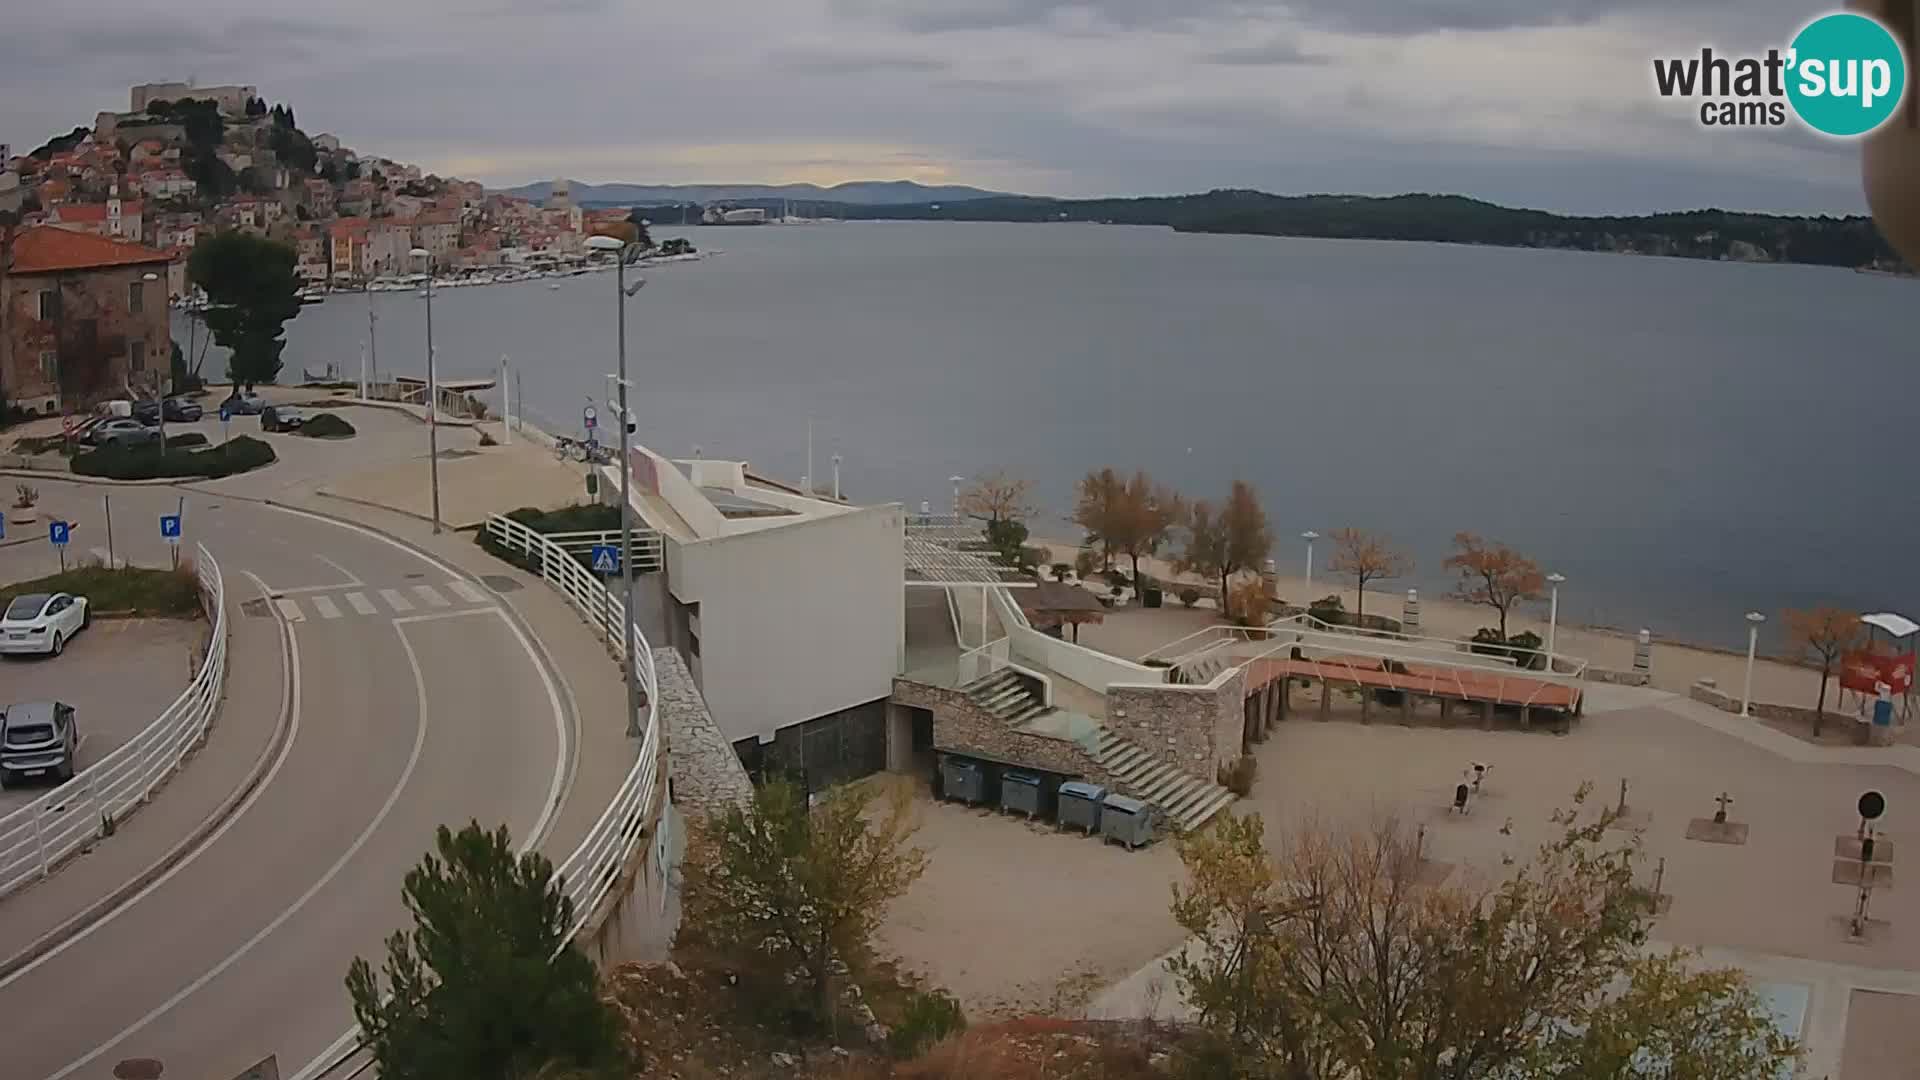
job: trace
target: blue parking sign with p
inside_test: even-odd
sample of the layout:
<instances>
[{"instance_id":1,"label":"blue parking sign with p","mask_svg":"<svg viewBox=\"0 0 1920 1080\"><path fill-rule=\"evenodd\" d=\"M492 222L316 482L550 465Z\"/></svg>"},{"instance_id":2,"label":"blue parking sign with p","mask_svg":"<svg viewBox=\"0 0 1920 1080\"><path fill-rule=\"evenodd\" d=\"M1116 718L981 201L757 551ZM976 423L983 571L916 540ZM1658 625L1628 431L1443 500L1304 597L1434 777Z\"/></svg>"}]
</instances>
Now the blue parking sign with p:
<instances>
[{"instance_id":1,"label":"blue parking sign with p","mask_svg":"<svg viewBox=\"0 0 1920 1080\"><path fill-rule=\"evenodd\" d=\"M52 544L58 546L64 546L69 543L70 535L70 524L63 521L51 521L49 525L49 539Z\"/></svg>"},{"instance_id":2,"label":"blue parking sign with p","mask_svg":"<svg viewBox=\"0 0 1920 1080\"><path fill-rule=\"evenodd\" d=\"M162 538L177 544L181 537L181 519L179 515L160 515L160 530Z\"/></svg>"},{"instance_id":3,"label":"blue parking sign with p","mask_svg":"<svg viewBox=\"0 0 1920 1080\"><path fill-rule=\"evenodd\" d=\"M620 571L620 561L618 548L613 545L593 545L591 552L591 565L594 572L606 574L616 573Z\"/></svg>"}]
</instances>

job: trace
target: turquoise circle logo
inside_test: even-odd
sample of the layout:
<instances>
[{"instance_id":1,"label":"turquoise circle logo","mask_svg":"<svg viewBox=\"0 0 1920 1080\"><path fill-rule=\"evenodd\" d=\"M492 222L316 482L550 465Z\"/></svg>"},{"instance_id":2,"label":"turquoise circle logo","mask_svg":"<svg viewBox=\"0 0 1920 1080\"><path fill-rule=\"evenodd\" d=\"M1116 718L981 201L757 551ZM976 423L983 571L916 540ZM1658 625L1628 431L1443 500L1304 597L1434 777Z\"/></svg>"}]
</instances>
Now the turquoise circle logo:
<instances>
[{"instance_id":1,"label":"turquoise circle logo","mask_svg":"<svg viewBox=\"0 0 1920 1080\"><path fill-rule=\"evenodd\" d=\"M1882 24L1871 18L1850 12L1825 15L1806 25L1792 41L1787 62L1791 70L1786 93L1797 115L1812 128L1827 135L1849 137L1870 133L1892 116L1904 98L1907 74L1906 58L1898 41Z\"/></svg>"}]
</instances>

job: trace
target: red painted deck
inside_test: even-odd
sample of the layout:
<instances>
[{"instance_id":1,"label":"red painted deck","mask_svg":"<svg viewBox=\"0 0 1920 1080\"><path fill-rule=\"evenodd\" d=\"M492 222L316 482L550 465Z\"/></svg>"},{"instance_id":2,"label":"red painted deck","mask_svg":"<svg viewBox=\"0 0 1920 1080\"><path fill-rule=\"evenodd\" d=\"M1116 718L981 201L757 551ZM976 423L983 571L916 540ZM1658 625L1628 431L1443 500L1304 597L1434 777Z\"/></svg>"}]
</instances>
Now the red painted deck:
<instances>
[{"instance_id":1,"label":"red painted deck","mask_svg":"<svg viewBox=\"0 0 1920 1080\"><path fill-rule=\"evenodd\" d=\"M1507 705L1573 710L1579 705L1580 690L1542 679L1478 670L1408 664L1405 674L1382 670L1382 662L1376 657L1328 657L1317 660L1276 658L1256 660L1248 665L1247 687L1249 695L1281 677L1312 678L1331 684L1394 690L1433 697Z\"/></svg>"}]
</instances>

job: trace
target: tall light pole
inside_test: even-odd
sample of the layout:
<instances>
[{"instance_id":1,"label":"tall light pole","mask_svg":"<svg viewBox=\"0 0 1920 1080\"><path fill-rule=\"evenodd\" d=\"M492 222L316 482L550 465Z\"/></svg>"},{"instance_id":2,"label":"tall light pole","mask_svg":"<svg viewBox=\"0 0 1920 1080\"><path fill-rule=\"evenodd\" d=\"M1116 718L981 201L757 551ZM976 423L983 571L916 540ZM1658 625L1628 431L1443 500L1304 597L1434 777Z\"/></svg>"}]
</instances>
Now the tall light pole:
<instances>
[{"instance_id":1,"label":"tall light pole","mask_svg":"<svg viewBox=\"0 0 1920 1080\"><path fill-rule=\"evenodd\" d=\"M1748 612L1745 617L1749 624L1749 643L1747 653L1743 699L1741 714L1743 718L1751 716L1750 709L1752 693L1752 681L1759 626L1765 621L1765 616L1758 612Z\"/></svg>"},{"instance_id":2,"label":"tall light pole","mask_svg":"<svg viewBox=\"0 0 1920 1080\"><path fill-rule=\"evenodd\" d=\"M1313 557L1313 543L1321 537L1316 531L1308 530L1301 534L1301 538L1306 542L1306 565L1305 588L1306 594L1304 606L1310 606L1313 598L1311 597L1314 562Z\"/></svg>"},{"instance_id":3,"label":"tall light pole","mask_svg":"<svg viewBox=\"0 0 1920 1080\"><path fill-rule=\"evenodd\" d=\"M432 527L435 534L441 533L440 497L437 466L437 383L435 377L435 354L433 340L432 303L433 293L433 265L431 252L417 247L409 251L412 258L423 262L427 276L426 295L426 355L427 377L427 410L429 433L431 498L432 506Z\"/></svg>"},{"instance_id":4,"label":"tall light pole","mask_svg":"<svg viewBox=\"0 0 1920 1080\"><path fill-rule=\"evenodd\" d=\"M162 390L156 389L155 402L158 407L158 429L160 436L160 452L163 457L166 450L165 405L166 394ZM156 378L153 385L157 388L163 388L171 384L171 348L166 361L168 368L165 377ZM148 283L158 282L159 278L156 273L148 272L141 275L142 306L146 301L144 294Z\"/></svg>"},{"instance_id":5,"label":"tall light pole","mask_svg":"<svg viewBox=\"0 0 1920 1080\"><path fill-rule=\"evenodd\" d=\"M627 730L629 737L640 737L643 733L639 723L639 681L637 677L636 639L633 628L634 613L630 439L629 380L627 376L625 302L645 285L645 278L637 279L629 289L624 278L627 243L619 238L600 235L588 238L587 245L591 250L612 252L616 261L617 347L617 388L620 442L621 496L621 566L623 590L623 650L625 658L628 705Z\"/></svg>"},{"instance_id":6,"label":"tall light pole","mask_svg":"<svg viewBox=\"0 0 1920 1080\"><path fill-rule=\"evenodd\" d=\"M1555 572L1548 575L1546 579L1551 586L1549 631L1546 644L1547 658L1547 670L1550 675L1554 672L1557 621L1558 587L1567 580L1565 576Z\"/></svg>"}]
</instances>

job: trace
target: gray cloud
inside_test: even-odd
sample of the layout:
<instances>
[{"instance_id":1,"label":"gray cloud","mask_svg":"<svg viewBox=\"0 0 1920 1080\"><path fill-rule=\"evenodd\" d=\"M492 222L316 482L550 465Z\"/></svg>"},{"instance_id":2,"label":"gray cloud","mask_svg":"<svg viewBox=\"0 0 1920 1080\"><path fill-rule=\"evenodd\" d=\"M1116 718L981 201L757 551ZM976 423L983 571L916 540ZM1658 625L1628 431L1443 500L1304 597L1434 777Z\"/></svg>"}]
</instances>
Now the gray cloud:
<instances>
[{"instance_id":1,"label":"gray cloud","mask_svg":"<svg viewBox=\"0 0 1920 1080\"><path fill-rule=\"evenodd\" d=\"M1288 39L1275 39L1264 43L1236 46L1220 49L1204 54L1202 60L1215 64L1257 66L1323 65L1328 62L1328 57L1303 51L1296 43Z\"/></svg>"},{"instance_id":2,"label":"gray cloud","mask_svg":"<svg viewBox=\"0 0 1920 1080\"><path fill-rule=\"evenodd\" d=\"M768 61L777 68L795 73L819 75L854 75L887 72L927 73L945 71L949 65L944 61L921 55L875 51L850 50L836 47L795 47L778 49L768 55Z\"/></svg>"}]
</instances>

